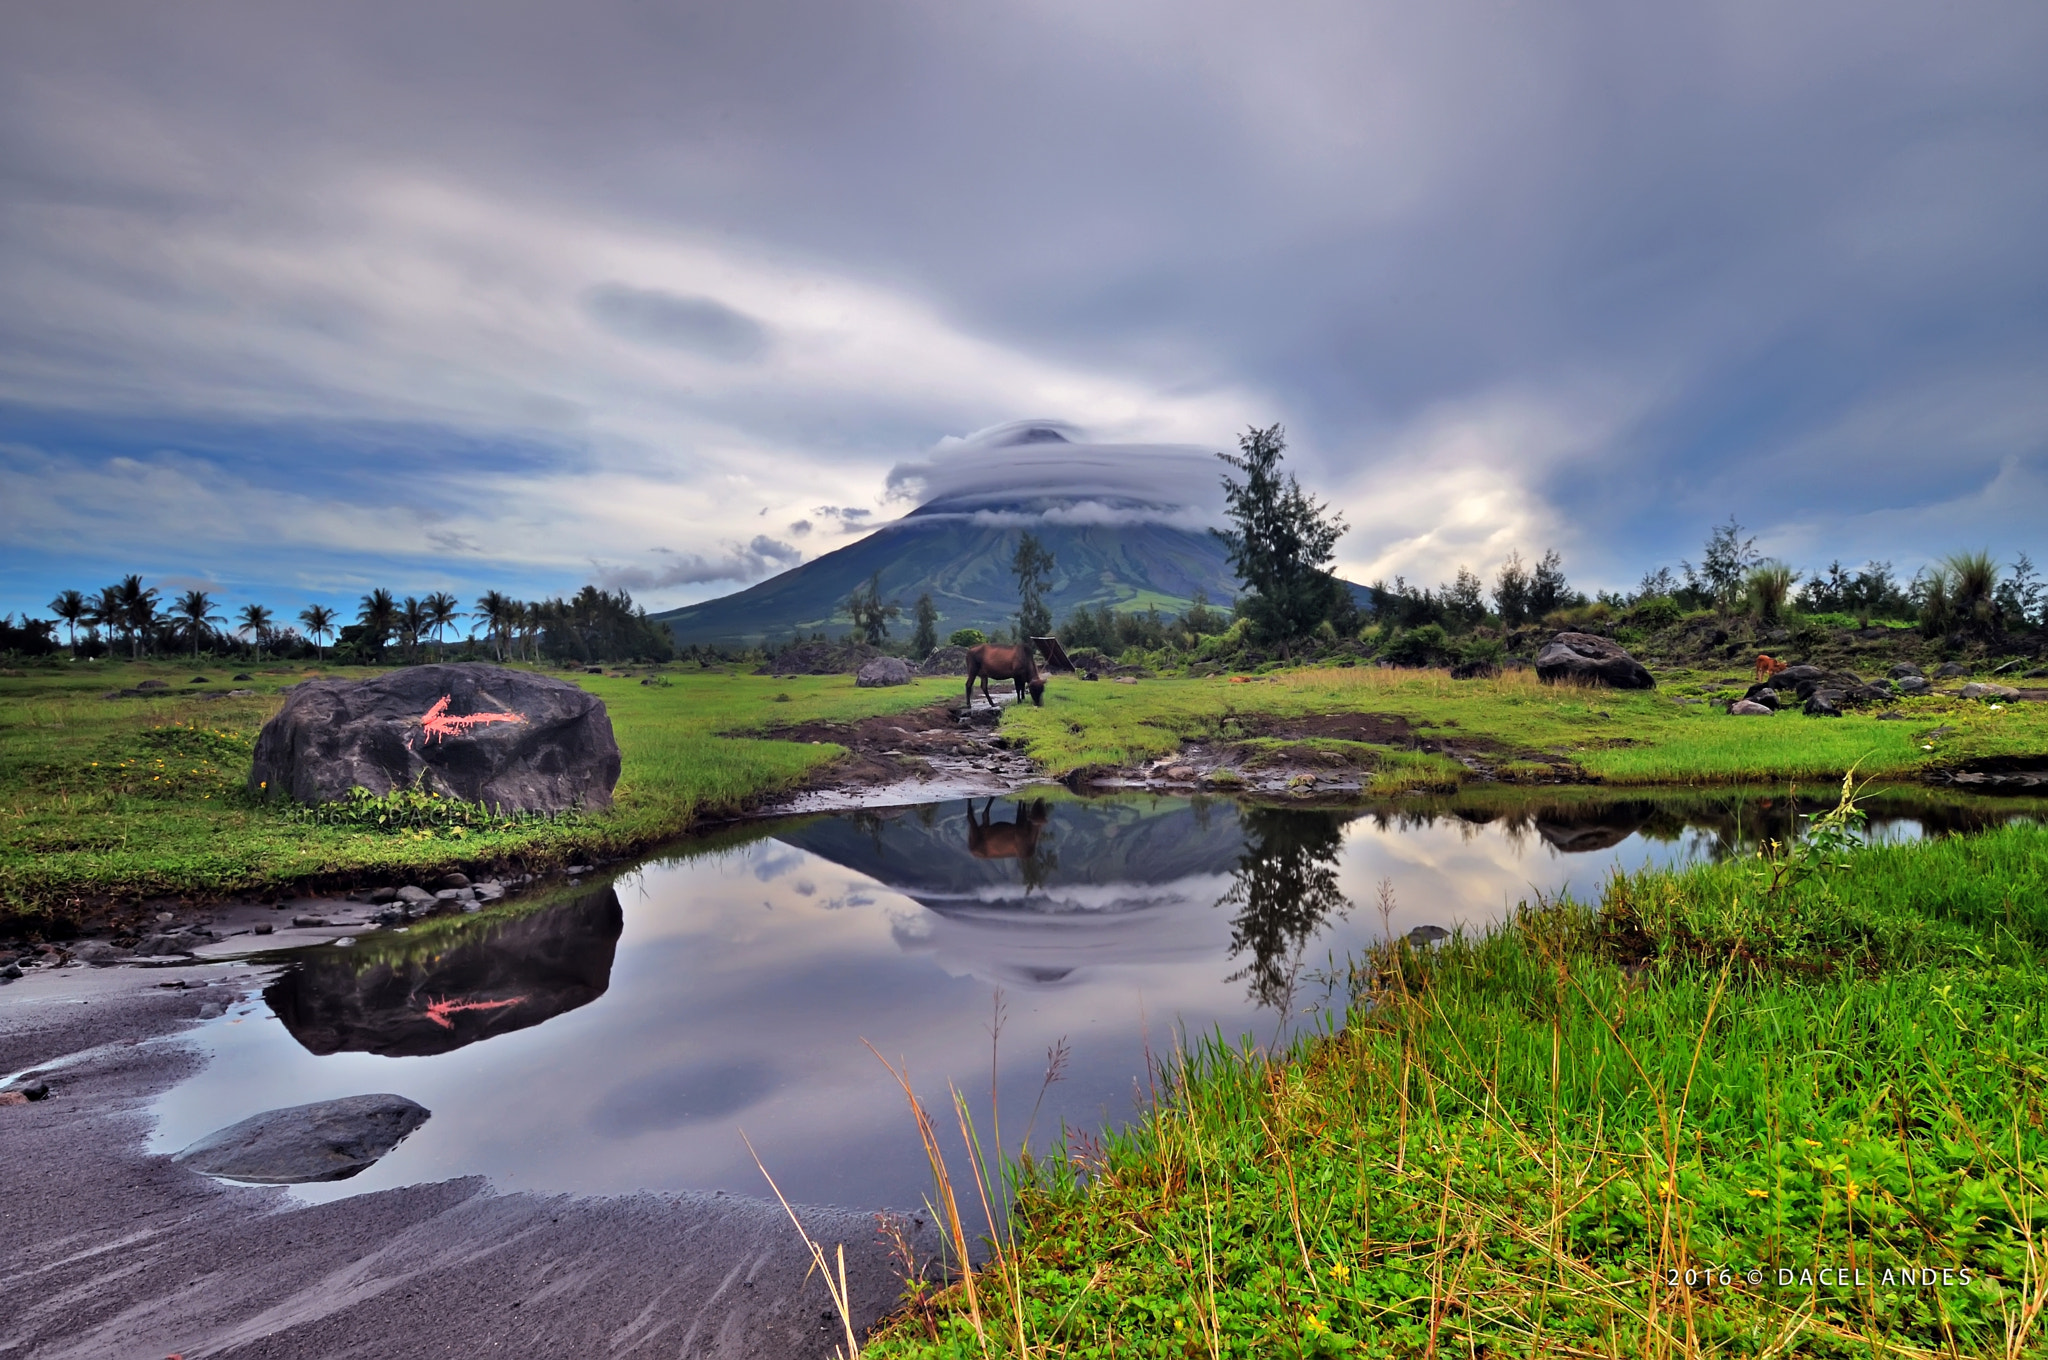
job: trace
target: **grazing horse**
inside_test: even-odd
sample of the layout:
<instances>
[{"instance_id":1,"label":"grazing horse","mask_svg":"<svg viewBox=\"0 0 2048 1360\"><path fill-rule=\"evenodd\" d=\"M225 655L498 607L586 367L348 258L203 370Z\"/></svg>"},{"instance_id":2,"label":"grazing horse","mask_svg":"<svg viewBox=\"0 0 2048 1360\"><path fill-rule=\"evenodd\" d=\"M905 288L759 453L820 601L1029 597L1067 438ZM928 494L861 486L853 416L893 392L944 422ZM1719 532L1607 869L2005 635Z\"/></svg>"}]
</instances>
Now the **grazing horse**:
<instances>
[{"instance_id":1,"label":"grazing horse","mask_svg":"<svg viewBox=\"0 0 2048 1360\"><path fill-rule=\"evenodd\" d=\"M1025 646L1007 646L985 643L967 649L966 703L970 709L976 680L980 680L984 697L991 707L997 707L989 693L989 680L1014 680L1018 700L1022 701L1028 692L1034 705L1043 705L1044 675L1037 670L1033 648L1043 655L1051 670L1071 672L1075 669L1055 637L1033 637Z\"/></svg>"},{"instance_id":2,"label":"grazing horse","mask_svg":"<svg viewBox=\"0 0 2048 1360\"><path fill-rule=\"evenodd\" d=\"M970 800L968 811L970 823L968 841L970 853L976 859L1012 859L1029 860L1035 856L1043 828L1049 819L1049 807L1043 798L1016 806L1016 820L1006 823L994 822L992 818L993 801L991 797L978 820Z\"/></svg>"},{"instance_id":3,"label":"grazing horse","mask_svg":"<svg viewBox=\"0 0 2048 1360\"><path fill-rule=\"evenodd\" d=\"M1766 683L1775 675L1789 668L1789 663L1777 660L1767 655L1759 654L1756 660L1755 676L1758 683Z\"/></svg>"}]
</instances>

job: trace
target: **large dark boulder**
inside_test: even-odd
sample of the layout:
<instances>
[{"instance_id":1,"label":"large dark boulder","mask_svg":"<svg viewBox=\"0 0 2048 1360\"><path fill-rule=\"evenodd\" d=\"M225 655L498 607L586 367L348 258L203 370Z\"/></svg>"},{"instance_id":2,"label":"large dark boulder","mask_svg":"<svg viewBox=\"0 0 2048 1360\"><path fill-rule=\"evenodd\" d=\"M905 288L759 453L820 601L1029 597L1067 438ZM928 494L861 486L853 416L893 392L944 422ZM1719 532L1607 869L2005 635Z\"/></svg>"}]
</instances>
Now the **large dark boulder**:
<instances>
[{"instance_id":1,"label":"large dark boulder","mask_svg":"<svg viewBox=\"0 0 2048 1360\"><path fill-rule=\"evenodd\" d=\"M765 673L778 676L803 675L854 674L869 662L884 655L880 650L863 642L847 641L843 642L808 642L789 647L775 657L765 669Z\"/></svg>"},{"instance_id":2,"label":"large dark boulder","mask_svg":"<svg viewBox=\"0 0 2048 1360\"><path fill-rule=\"evenodd\" d=\"M606 992L624 919L616 891L608 886L512 919L484 915L455 921L427 936L378 933L361 937L352 949L312 951L265 989L264 999L292 1037L318 1056L353 1050L397 1058L433 1055L530 1027L589 1003Z\"/></svg>"},{"instance_id":3,"label":"large dark boulder","mask_svg":"<svg viewBox=\"0 0 2048 1360\"><path fill-rule=\"evenodd\" d=\"M532 673L485 665L427 665L402 669L364 681L314 680L298 686L258 736L248 788L260 797L288 796L307 805L334 801L359 786L379 796L412 785L507 812L547 813L608 807L620 772L620 755L603 702L572 683Z\"/></svg>"},{"instance_id":4,"label":"large dark boulder","mask_svg":"<svg viewBox=\"0 0 2048 1360\"><path fill-rule=\"evenodd\" d=\"M350 1097L267 1111L211 1133L173 1156L173 1161L208 1175L261 1185L332 1181L352 1177L372 1165L430 1117L429 1110L399 1095L380 1094Z\"/></svg>"},{"instance_id":5,"label":"large dark boulder","mask_svg":"<svg viewBox=\"0 0 2048 1360\"><path fill-rule=\"evenodd\" d=\"M918 673L925 676L965 676L968 669L968 659L965 647L946 645L933 650L918 668Z\"/></svg>"},{"instance_id":6,"label":"large dark boulder","mask_svg":"<svg viewBox=\"0 0 2048 1360\"><path fill-rule=\"evenodd\" d=\"M897 686L911 683L914 674L908 663L897 657L880 657L863 665L856 674L856 686L864 688Z\"/></svg>"},{"instance_id":7,"label":"large dark boulder","mask_svg":"<svg viewBox=\"0 0 2048 1360\"><path fill-rule=\"evenodd\" d=\"M1625 689L1653 689L1655 680L1645 667L1617 644L1605 638L1576 632L1561 632L1541 649L1535 659L1539 679L1547 683L1571 682Z\"/></svg>"}]
</instances>

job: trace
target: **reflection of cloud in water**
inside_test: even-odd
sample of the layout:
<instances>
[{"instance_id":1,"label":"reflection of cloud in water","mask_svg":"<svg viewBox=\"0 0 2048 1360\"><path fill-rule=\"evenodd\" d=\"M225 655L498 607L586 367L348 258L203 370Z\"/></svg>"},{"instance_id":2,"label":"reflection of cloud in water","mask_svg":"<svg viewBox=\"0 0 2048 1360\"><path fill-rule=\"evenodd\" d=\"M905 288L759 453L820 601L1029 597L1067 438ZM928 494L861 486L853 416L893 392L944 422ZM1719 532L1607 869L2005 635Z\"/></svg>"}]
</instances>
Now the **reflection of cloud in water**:
<instances>
[{"instance_id":1,"label":"reflection of cloud in water","mask_svg":"<svg viewBox=\"0 0 2048 1360\"><path fill-rule=\"evenodd\" d=\"M1088 891L1066 890L1060 897L1032 898L1025 905L999 895L923 902L926 912L892 921L893 938L908 952L927 954L950 974L1027 987L1061 986L1094 976L1101 969L1217 959L1228 932L1214 907L1229 885L1226 876L1200 876L1160 885L1104 885Z\"/></svg>"},{"instance_id":2,"label":"reflection of cloud in water","mask_svg":"<svg viewBox=\"0 0 2048 1360\"><path fill-rule=\"evenodd\" d=\"M719 1061L715 1060L640 1076L616 1086L592 1107L588 1120L589 1128L608 1137L617 1138L676 1128L689 1123L726 1117L752 1106L774 1089L778 1075L772 1066L762 1061Z\"/></svg>"}]
</instances>

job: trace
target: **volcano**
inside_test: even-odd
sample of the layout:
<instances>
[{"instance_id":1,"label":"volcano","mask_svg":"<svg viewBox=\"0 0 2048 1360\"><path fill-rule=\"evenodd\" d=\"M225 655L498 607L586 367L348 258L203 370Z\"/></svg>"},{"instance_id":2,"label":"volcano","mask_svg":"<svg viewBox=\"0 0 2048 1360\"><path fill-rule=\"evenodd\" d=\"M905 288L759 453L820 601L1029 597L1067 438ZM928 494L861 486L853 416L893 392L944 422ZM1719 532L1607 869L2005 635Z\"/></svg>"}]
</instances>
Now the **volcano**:
<instances>
[{"instance_id":1,"label":"volcano","mask_svg":"<svg viewBox=\"0 0 2048 1360\"><path fill-rule=\"evenodd\" d=\"M900 465L890 475L891 490L925 494L915 509L853 543L728 596L651 616L669 627L679 645L745 646L823 631L836 636L850 625L843 605L854 590L878 575L882 599L900 602L906 615L891 632L908 632L910 608L927 591L939 613L939 637L966 627L990 632L1014 626L1018 594L1010 565L1023 532L1034 533L1055 559L1047 602L1058 620L1080 606L1177 613L1189 607L1197 591L1225 610L1239 588L1221 543L1207 527L1220 521L1220 466L1207 451L1176 446L1098 444L1083 441L1070 428L1041 420L1002 427L944 445L926 462Z\"/></svg>"}]
</instances>

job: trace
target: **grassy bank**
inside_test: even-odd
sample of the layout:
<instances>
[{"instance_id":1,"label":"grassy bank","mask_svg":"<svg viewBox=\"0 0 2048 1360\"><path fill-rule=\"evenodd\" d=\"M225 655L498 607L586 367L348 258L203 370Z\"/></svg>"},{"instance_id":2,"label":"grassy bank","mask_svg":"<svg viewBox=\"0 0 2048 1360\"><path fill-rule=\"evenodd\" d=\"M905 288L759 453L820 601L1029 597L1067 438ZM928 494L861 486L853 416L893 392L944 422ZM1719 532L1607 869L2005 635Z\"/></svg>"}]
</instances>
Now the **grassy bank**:
<instances>
[{"instance_id":1,"label":"grassy bank","mask_svg":"<svg viewBox=\"0 0 2048 1360\"><path fill-rule=\"evenodd\" d=\"M207 687L189 686L192 666L158 663L43 668L0 679L0 899L10 911L73 913L112 898L267 891L515 858L541 865L572 862L577 855L618 853L675 836L700 817L730 812L794 784L840 753L840 748L716 735L809 720L855 718L934 702L953 686L935 680L901 688L859 690L848 676L776 678L685 670L647 687L636 677L573 676L607 703L624 761L613 809L554 821L401 828L310 823L249 799L243 788L257 731L282 702L282 688L319 671L265 671L242 683L214 671ZM168 682L170 697L103 699L101 693L152 679ZM258 691L250 697L201 700L197 693L232 685ZM326 673L361 679L368 671L348 668Z\"/></svg>"},{"instance_id":2,"label":"grassy bank","mask_svg":"<svg viewBox=\"0 0 2048 1360\"><path fill-rule=\"evenodd\" d=\"M1610 883L1599 905L1537 904L1489 935L1419 952L1398 944L1369 962L1348 1026L1275 1058L1201 1041L1151 1110L1121 1134L1083 1139L1023 1175L1014 1250L983 1271L973 1302L959 1288L898 1318L869 1356L1373 1356L2040 1355L2048 1282L2048 971L2048 828L2022 823L1973 837L1637 875Z\"/></svg>"},{"instance_id":3,"label":"grassy bank","mask_svg":"<svg viewBox=\"0 0 2048 1360\"><path fill-rule=\"evenodd\" d=\"M1590 690L1542 685L1526 670L1491 679L1452 681L1445 672L1358 668L1286 671L1239 685L1221 677L1152 679L1134 685L1054 683L1044 709L1013 713L1005 721L1033 757L1056 775L1092 765L1124 765L1168 755L1189 741L1228 742L1252 739L1270 721L1363 711L1407 720L1415 740L1447 745L1489 761L1506 777L1550 777L1561 767L1582 776L1622 785L1760 782L1838 778L1853 766L1866 775L1896 776L1993 757L2048 754L2048 705L2023 703L2001 706L1942 697L1899 700L1892 708L1904 719L1879 719L1873 711L1824 720L1787 712L1768 718L1732 718L1699 698L1740 690L1733 677L1690 674L1656 692ZM1349 743L1313 739L1310 744L1350 748L1379 764L1391 792L1404 781L1465 778L1462 766L1441 756L1419 762L1409 742Z\"/></svg>"}]
</instances>

